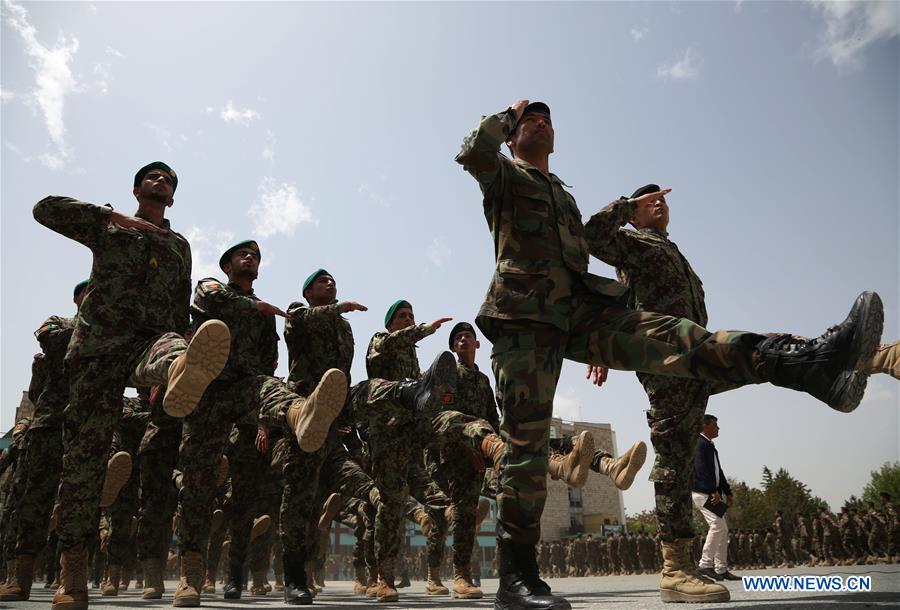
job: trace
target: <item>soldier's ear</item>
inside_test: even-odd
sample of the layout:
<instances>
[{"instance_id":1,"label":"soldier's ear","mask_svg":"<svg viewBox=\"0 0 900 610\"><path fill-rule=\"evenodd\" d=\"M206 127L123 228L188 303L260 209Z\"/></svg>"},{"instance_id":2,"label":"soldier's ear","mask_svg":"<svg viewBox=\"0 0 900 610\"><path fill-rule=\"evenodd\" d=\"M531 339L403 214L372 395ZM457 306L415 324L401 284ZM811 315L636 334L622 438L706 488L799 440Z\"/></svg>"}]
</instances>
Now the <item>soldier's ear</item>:
<instances>
[{"instance_id":1,"label":"soldier's ear","mask_svg":"<svg viewBox=\"0 0 900 610\"><path fill-rule=\"evenodd\" d=\"M480 349L480 342L476 340L475 344L475 348L478 349Z\"/></svg>"},{"instance_id":2,"label":"soldier's ear","mask_svg":"<svg viewBox=\"0 0 900 610\"><path fill-rule=\"evenodd\" d=\"M137 200L140 191L139 187L134 187L133 190L133 194Z\"/></svg>"}]
</instances>

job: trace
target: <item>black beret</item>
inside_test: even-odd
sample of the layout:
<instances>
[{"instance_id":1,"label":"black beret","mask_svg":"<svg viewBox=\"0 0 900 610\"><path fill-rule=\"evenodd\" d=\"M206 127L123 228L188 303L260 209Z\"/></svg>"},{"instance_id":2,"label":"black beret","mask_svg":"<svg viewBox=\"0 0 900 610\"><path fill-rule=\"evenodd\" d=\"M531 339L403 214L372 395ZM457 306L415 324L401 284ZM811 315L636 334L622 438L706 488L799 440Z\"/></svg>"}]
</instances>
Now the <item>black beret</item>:
<instances>
[{"instance_id":1,"label":"black beret","mask_svg":"<svg viewBox=\"0 0 900 610\"><path fill-rule=\"evenodd\" d=\"M77 296L82 290L86 288L90 281L90 279L85 279L76 284L73 291L73 298Z\"/></svg>"},{"instance_id":2,"label":"black beret","mask_svg":"<svg viewBox=\"0 0 900 610\"><path fill-rule=\"evenodd\" d=\"M638 189L632 194L630 198L633 199L641 196L646 194L658 192L662 190L658 185L654 184L648 184Z\"/></svg>"},{"instance_id":3,"label":"black beret","mask_svg":"<svg viewBox=\"0 0 900 610\"><path fill-rule=\"evenodd\" d=\"M139 169L134 178L134 187L137 188L140 184L146 174L150 171L155 169L159 169L168 173L172 179L173 185L173 193L177 189L178 179L176 172L171 167L165 163L160 161L155 161Z\"/></svg>"},{"instance_id":4,"label":"black beret","mask_svg":"<svg viewBox=\"0 0 900 610\"><path fill-rule=\"evenodd\" d=\"M386 313L384 320L385 327L388 327L395 313L398 309L402 307L411 309L412 305L406 300L400 299L393 303L389 308Z\"/></svg>"},{"instance_id":5,"label":"black beret","mask_svg":"<svg viewBox=\"0 0 900 610\"><path fill-rule=\"evenodd\" d=\"M261 255L259 247L255 240L244 240L232 246L222 254L219 260L219 266L224 272L224 265L230 262L232 253L243 247L251 247L251 249L255 250L261 260Z\"/></svg>"},{"instance_id":6,"label":"black beret","mask_svg":"<svg viewBox=\"0 0 900 610\"><path fill-rule=\"evenodd\" d=\"M460 322L453 326L450 332L449 339L449 346L452 352L453 348L453 343L456 335L464 331L468 331L472 333L477 339L477 335L473 326L467 322Z\"/></svg>"},{"instance_id":7,"label":"black beret","mask_svg":"<svg viewBox=\"0 0 900 610\"><path fill-rule=\"evenodd\" d=\"M549 107L546 103L542 102L530 102L525 108L521 116L531 113L538 113L543 114L550 117L550 111Z\"/></svg>"}]
</instances>

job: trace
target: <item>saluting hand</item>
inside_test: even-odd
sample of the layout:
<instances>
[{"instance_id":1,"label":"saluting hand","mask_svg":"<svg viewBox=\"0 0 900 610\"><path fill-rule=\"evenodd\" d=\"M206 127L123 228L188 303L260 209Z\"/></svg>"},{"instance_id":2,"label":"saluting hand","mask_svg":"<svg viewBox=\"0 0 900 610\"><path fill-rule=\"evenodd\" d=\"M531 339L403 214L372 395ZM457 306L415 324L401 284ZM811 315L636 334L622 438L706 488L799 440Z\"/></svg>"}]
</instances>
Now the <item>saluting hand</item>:
<instances>
[{"instance_id":1,"label":"saluting hand","mask_svg":"<svg viewBox=\"0 0 900 610\"><path fill-rule=\"evenodd\" d=\"M428 325L435 331L439 329L443 324L452 320L452 317L443 317L445 318L440 318L433 321Z\"/></svg>"},{"instance_id":2,"label":"saluting hand","mask_svg":"<svg viewBox=\"0 0 900 610\"><path fill-rule=\"evenodd\" d=\"M586 378L590 380L596 386L602 386L607 379L609 370L608 367L597 365L592 365L588 364L587 367Z\"/></svg>"},{"instance_id":3,"label":"saluting hand","mask_svg":"<svg viewBox=\"0 0 900 610\"><path fill-rule=\"evenodd\" d=\"M652 193L648 193L635 198L633 200L638 207L650 204L656 201L661 197L666 195L673 190L671 188L667 188L657 192Z\"/></svg>"},{"instance_id":4,"label":"saluting hand","mask_svg":"<svg viewBox=\"0 0 900 610\"><path fill-rule=\"evenodd\" d=\"M339 303L338 307L341 313L346 313L354 311L368 311L367 307L361 304L354 301L345 301Z\"/></svg>"},{"instance_id":5,"label":"saluting hand","mask_svg":"<svg viewBox=\"0 0 900 610\"><path fill-rule=\"evenodd\" d=\"M148 221L138 217L130 216L113 211L110 218L111 221L121 227L136 230L162 234L167 234L169 231Z\"/></svg>"},{"instance_id":6,"label":"saluting hand","mask_svg":"<svg viewBox=\"0 0 900 610\"><path fill-rule=\"evenodd\" d=\"M257 304L258 311L264 315L277 315L286 318L288 317L286 312L275 306L269 303L260 300Z\"/></svg>"},{"instance_id":7,"label":"saluting hand","mask_svg":"<svg viewBox=\"0 0 900 610\"><path fill-rule=\"evenodd\" d=\"M529 104L529 100L521 100L509 106L514 110L517 123L521 118L524 112L525 107Z\"/></svg>"}]
</instances>

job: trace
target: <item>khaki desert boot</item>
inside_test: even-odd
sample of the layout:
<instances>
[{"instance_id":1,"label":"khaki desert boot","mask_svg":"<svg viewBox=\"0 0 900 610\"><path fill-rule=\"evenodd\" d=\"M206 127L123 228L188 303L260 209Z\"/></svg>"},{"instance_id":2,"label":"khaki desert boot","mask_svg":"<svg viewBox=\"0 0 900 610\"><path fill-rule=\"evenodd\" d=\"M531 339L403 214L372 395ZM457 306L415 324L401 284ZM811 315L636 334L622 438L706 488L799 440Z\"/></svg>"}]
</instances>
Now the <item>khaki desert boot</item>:
<instances>
[{"instance_id":1,"label":"khaki desert boot","mask_svg":"<svg viewBox=\"0 0 900 610\"><path fill-rule=\"evenodd\" d=\"M194 334L186 350L169 365L167 389L163 401L163 407L166 414L180 418L187 416L195 410L209 384L218 377L227 364L230 352L230 332L226 324L219 320L209 320L201 325Z\"/></svg>"}]
</instances>

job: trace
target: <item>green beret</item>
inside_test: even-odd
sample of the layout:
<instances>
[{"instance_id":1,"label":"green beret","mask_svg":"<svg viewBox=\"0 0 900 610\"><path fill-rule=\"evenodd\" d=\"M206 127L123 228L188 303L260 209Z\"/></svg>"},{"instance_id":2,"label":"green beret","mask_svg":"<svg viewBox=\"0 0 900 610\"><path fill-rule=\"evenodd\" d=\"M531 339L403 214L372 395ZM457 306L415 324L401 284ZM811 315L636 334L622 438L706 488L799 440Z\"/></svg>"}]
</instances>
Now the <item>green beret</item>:
<instances>
[{"instance_id":1,"label":"green beret","mask_svg":"<svg viewBox=\"0 0 900 610\"><path fill-rule=\"evenodd\" d=\"M160 161L155 161L139 169L134 178L134 187L137 188L140 184L146 174L150 171L156 169L162 170L169 174L173 183L173 193L177 189L178 179L176 172L171 167L165 163Z\"/></svg>"},{"instance_id":2,"label":"green beret","mask_svg":"<svg viewBox=\"0 0 900 610\"><path fill-rule=\"evenodd\" d=\"M412 305L407 300L400 299L391 305L387 311L384 320L385 327L388 327L397 309L403 307L412 308Z\"/></svg>"},{"instance_id":3,"label":"green beret","mask_svg":"<svg viewBox=\"0 0 900 610\"><path fill-rule=\"evenodd\" d=\"M83 290L87 287L90 282L90 278L83 280L76 284L73 291L73 298L77 296Z\"/></svg>"},{"instance_id":4,"label":"green beret","mask_svg":"<svg viewBox=\"0 0 900 610\"><path fill-rule=\"evenodd\" d=\"M630 198L634 199L646 194L660 192L661 188L655 184L648 184L638 189L632 194Z\"/></svg>"},{"instance_id":5,"label":"green beret","mask_svg":"<svg viewBox=\"0 0 900 610\"><path fill-rule=\"evenodd\" d=\"M450 332L449 341L449 345L451 352L453 349L453 343L456 335L461 332L468 331L472 333L477 339L477 335L473 326L467 322L460 322L453 326Z\"/></svg>"},{"instance_id":6,"label":"green beret","mask_svg":"<svg viewBox=\"0 0 900 610\"><path fill-rule=\"evenodd\" d=\"M222 254L219 260L219 266L224 272L224 265L230 262L231 255L237 250L243 247L251 247L251 249L255 250L261 260L261 255L259 247L255 240L244 240L232 246Z\"/></svg>"},{"instance_id":7,"label":"green beret","mask_svg":"<svg viewBox=\"0 0 900 610\"><path fill-rule=\"evenodd\" d=\"M322 275L332 275L324 269L320 268L308 276L304 282L302 288L301 292L305 292L305 291L312 283L317 278Z\"/></svg>"}]
</instances>

